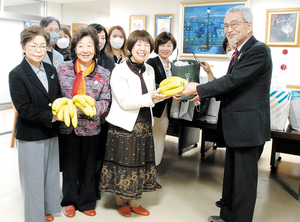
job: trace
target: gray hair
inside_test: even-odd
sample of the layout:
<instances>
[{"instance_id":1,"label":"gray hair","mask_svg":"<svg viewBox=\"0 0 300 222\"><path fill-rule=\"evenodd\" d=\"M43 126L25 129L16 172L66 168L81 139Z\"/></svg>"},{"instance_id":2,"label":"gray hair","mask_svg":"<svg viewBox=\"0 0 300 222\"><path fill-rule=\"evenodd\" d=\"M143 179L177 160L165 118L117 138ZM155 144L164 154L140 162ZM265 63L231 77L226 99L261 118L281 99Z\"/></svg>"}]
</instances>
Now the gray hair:
<instances>
[{"instance_id":1,"label":"gray hair","mask_svg":"<svg viewBox=\"0 0 300 222\"><path fill-rule=\"evenodd\" d=\"M40 21L40 26L45 27L47 27L52 21L56 21L58 24L60 30L61 28L61 26L59 20L58 21L55 17L49 16L45 17Z\"/></svg>"},{"instance_id":2,"label":"gray hair","mask_svg":"<svg viewBox=\"0 0 300 222\"><path fill-rule=\"evenodd\" d=\"M231 12L241 12L244 20L246 23L253 22L253 15L250 9L250 8L243 6L236 6L231 8L227 11L226 15Z\"/></svg>"}]
</instances>

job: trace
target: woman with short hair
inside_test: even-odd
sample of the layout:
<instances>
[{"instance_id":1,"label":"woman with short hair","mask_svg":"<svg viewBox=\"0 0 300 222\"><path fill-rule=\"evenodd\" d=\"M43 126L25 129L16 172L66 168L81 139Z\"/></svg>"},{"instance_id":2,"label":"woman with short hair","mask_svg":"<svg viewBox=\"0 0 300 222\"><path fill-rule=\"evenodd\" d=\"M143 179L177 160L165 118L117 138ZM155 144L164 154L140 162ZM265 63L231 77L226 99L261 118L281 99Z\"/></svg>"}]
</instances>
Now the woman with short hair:
<instances>
[{"instance_id":1,"label":"woman with short hair","mask_svg":"<svg viewBox=\"0 0 300 222\"><path fill-rule=\"evenodd\" d=\"M127 61L117 66L113 71L111 78L112 100L110 111L106 119L110 123L107 139L107 146L104 163L101 176L101 182L100 187L102 191L111 192L115 194L117 208L120 214L126 217L131 216L131 211L144 216L149 215L149 211L137 204L137 199L141 199L143 191L155 191L156 175L154 149L152 130L152 125L153 121L151 108L155 103L168 97L159 93L155 87L154 72L151 66L144 63L154 48L153 39L146 30L136 30L129 35L127 42L127 47L130 53Z\"/></svg>"},{"instance_id":2,"label":"woman with short hair","mask_svg":"<svg viewBox=\"0 0 300 222\"><path fill-rule=\"evenodd\" d=\"M42 221L53 221L54 217L50 214L60 213L59 159L58 140L58 123L52 113L51 105L60 95L60 89L56 69L51 65L42 61L46 55L47 49L50 39L49 33L39 26L32 26L23 30L21 34L21 42L22 50L25 56L22 62L9 73L9 83L11 99L18 114L16 119L15 130L16 145L18 149L19 174L23 199L25 222Z\"/></svg>"},{"instance_id":3,"label":"woman with short hair","mask_svg":"<svg viewBox=\"0 0 300 222\"><path fill-rule=\"evenodd\" d=\"M71 41L71 53L74 60L62 63L58 68L58 74L63 96L70 99L76 95L87 95L91 97L95 100L96 114L92 117L85 115L82 110L77 109L78 119L78 124L76 129L71 124L68 128L63 122L60 127L60 143L62 155L63 188L62 189L63 197L61 203L63 209L63 213L68 217L75 217L75 210L79 210L86 215L91 216L96 215L95 206L96 206L95 185L95 173L96 151L98 148L99 135L101 127L100 115L106 112L109 105L110 97L109 78L110 72L96 64L96 60L99 55L99 42L96 30L93 28L82 28L75 33Z\"/></svg>"}]
</instances>

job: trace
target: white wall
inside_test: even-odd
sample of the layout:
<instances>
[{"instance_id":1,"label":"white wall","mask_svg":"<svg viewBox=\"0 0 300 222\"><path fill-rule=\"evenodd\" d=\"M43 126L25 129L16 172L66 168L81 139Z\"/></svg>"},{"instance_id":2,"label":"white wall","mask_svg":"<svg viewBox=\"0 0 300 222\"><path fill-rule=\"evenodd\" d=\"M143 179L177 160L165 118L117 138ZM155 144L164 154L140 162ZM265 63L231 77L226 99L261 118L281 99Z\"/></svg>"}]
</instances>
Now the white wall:
<instances>
[{"instance_id":1,"label":"white wall","mask_svg":"<svg viewBox=\"0 0 300 222\"><path fill-rule=\"evenodd\" d=\"M279 80L281 82L288 84L296 85L300 85L300 78L299 63L300 47L269 47L271 48L273 63L273 79ZM266 16L266 9L287 8L293 8L297 7L300 8L300 0L252 0L252 9L254 13L254 34L257 39L264 42L265 38ZM283 64L287 64L287 70L283 71L279 68ZM288 49L288 55L283 55L282 53L283 49Z\"/></svg>"},{"instance_id":2,"label":"white wall","mask_svg":"<svg viewBox=\"0 0 300 222\"><path fill-rule=\"evenodd\" d=\"M123 27L127 35L129 34L129 15L147 15L147 23L146 27L148 32L152 35L154 35L154 14L174 14L173 34L179 42L179 24L180 2L185 2L182 0L150 0L152 1L144 0L111 0L110 15L111 18L110 25L119 25ZM289 51L288 55L283 56L282 51L285 48L279 47L271 47L273 62L273 77L288 84L300 85L300 72L297 66L299 61L300 49L299 47L286 47ZM287 8L300 7L300 0L251 0L251 6L254 16L254 36L263 43L265 39L265 33L266 9L279 8ZM210 64L214 66L213 71L217 77L226 73L228 62L223 59L206 59ZM280 67L284 62L287 66L287 70L281 72ZM211 1L207 0L206 3L213 2ZM194 2L200 2L198 0Z\"/></svg>"},{"instance_id":3,"label":"white wall","mask_svg":"<svg viewBox=\"0 0 300 222\"><path fill-rule=\"evenodd\" d=\"M110 27L110 17L109 6L107 6L107 4L106 0L105 2L88 2L84 4L89 5L95 5L95 7L102 7L106 9L107 7L108 12L98 12L98 10L92 11L94 10L87 9L80 4L62 4L50 2L47 2L47 15L49 16L53 16L58 19L61 23L61 24L68 25L72 25L72 23L86 23L84 24L99 23L106 27Z\"/></svg>"}]
</instances>

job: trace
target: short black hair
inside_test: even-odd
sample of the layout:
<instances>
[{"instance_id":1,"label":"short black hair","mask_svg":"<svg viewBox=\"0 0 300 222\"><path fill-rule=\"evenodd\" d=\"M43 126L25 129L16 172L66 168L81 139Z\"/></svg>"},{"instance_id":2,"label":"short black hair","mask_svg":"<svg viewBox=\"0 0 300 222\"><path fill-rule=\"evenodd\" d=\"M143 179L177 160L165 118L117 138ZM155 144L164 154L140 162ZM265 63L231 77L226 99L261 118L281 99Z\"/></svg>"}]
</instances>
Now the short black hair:
<instances>
[{"instance_id":1,"label":"short black hair","mask_svg":"<svg viewBox=\"0 0 300 222\"><path fill-rule=\"evenodd\" d=\"M75 59L77 56L75 49L79 41L84 37L89 36L93 39L95 50L94 60L98 58L100 53L99 46L99 40L96 29L92 27L88 27L86 28L80 28L74 35L71 40L71 46L70 50L72 58Z\"/></svg>"},{"instance_id":2,"label":"short black hair","mask_svg":"<svg viewBox=\"0 0 300 222\"><path fill-rule=\"evenodd\" d=\"M95 23L90 24L88 27L92 27L95 28L98 34L102 31L104 31L105 35L105 44L101 51L100 52L100 56L104 56L105 54L105 50L108 40L108 35L106 30L102 25Z\"/></svg>"},{"instance_id":3,"label":"short black hair","mask_svg":"<svg viewBox=\"0 0 300 222\"><path fill-rule=\"evenodd\" d=\"M162 32L156 37L155 42L155 47L154 52L158 54L158 49L159 45L165 44L166 43L171 40L171 41L173 45L173 51L174 51L177 45L176 39L174 37L170 32Z\"/></svg>"},{"instance_id":4,"label":"short black hair","mask_svg":"<svg viewBox=\"0 0 300 222\"><path fill-rule=\"evenodd\" d=\"M226 50L228 42L228 41L227 37L225 37L222 44L223 49L226 54L227 51Z\"/></svg>"}]
</instances>

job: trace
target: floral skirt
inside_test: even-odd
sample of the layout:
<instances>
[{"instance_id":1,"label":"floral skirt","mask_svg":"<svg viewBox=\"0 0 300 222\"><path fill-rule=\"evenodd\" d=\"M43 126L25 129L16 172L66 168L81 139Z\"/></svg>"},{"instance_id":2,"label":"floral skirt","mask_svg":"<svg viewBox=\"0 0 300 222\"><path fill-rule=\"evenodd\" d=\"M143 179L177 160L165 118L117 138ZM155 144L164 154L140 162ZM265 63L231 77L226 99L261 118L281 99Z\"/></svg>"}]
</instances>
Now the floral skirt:
<instances>
[{"instance_id":1,"label":"floral skirt","mask_svg":"<svg viewBox=\"0 0 300 222\"><path fill-rule=\"evenodd\" d=\"M114 193L117 197L124 199L140 199L143 191L154 191L156 188L156 174L155 161L154 146L151 122L140 122L136 123L132 132L123 129L113 125L109 126L104 164L102 169L100 183L100 188L102 191Z\"/></svg>"}]
</instances>

